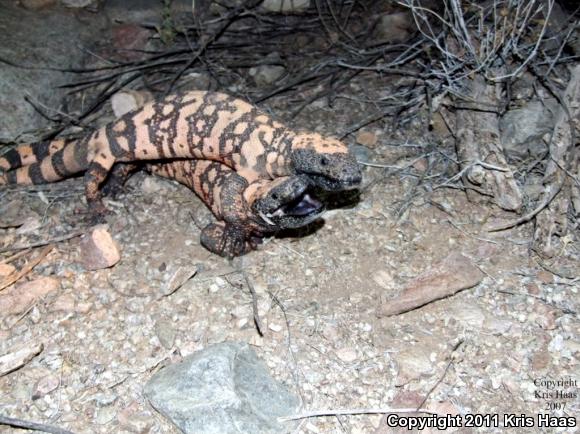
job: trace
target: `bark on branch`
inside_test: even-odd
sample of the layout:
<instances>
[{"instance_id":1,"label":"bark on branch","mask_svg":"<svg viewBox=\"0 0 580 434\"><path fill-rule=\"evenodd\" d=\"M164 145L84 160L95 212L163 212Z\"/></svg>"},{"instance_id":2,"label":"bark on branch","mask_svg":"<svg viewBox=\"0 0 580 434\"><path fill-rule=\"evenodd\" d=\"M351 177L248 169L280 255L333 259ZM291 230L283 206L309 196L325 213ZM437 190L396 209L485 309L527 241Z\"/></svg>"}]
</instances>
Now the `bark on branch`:
<instances>
[{"instance_id":1,"label":"bark on branch","mask_svg":"<svg viewBox=\"0 0 580 434\"><path fill-rule=\"evenodd\" d=\"M550 160L547 166L544 178L545 193L546 197L554 196L553 200L537 215L533 243L533 248L540 255L546 257L553 257L559 252L558 239L566 235L568 228L568 214L571 210L576 217L580 212L579 193L579 177L578 150L575 146L575 130L580 127L580 65L574 68L563 99L563 105L558 112L555 126L550 143Z\"/></svg>"},{"instance_id":2,"label":"bark on branch","mask_svg":"<svg viewBox=\"0 0 580 434\"><path fill-rule=\"evenodd\" d=\"M486 202L491 201L503 209L511 211L519 211L522 206L522 195L514 177L513 173L506 160L500 138L498 113L493 111L493 107L499 107L499 100L496 95L496 85L489 85L482 75L477 74L469 83L469 98L482 110L468 109L462 109L457 111L457 140L456 145L463 175L463 180L469 200L475 202Z\"/></svg>"}]
</instances>

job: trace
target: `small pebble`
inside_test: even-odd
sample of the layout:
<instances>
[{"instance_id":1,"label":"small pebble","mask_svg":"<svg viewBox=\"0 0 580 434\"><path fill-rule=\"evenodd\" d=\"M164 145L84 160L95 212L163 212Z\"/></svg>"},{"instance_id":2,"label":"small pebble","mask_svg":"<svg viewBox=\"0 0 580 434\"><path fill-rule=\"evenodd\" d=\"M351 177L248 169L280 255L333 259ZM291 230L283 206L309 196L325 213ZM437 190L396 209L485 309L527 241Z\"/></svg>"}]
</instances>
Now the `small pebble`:
<instances>
[{"instance_id":1,"label":"small pebble","mask_svg":"<svg viewBox=\"0 0 580 434\"><path fill-rule=\"evenodd\" d=\"M358 357L357 353L355 349L346 347L347 348L342 348L336 351L336 354L339 359L346 363L351 363L355 361Z\"/></svg>"},{"instance_id":2,"label":"small pebble","mask_svg":"<svg viewBox=\"0 0 580 434\"><path fill-rule=\"evenodd\" d=\"M274 323L270 323L268 326L269 329L277 333L281 331L282 331L283 327L279 324Z\"/></svg>"}]
</instances>

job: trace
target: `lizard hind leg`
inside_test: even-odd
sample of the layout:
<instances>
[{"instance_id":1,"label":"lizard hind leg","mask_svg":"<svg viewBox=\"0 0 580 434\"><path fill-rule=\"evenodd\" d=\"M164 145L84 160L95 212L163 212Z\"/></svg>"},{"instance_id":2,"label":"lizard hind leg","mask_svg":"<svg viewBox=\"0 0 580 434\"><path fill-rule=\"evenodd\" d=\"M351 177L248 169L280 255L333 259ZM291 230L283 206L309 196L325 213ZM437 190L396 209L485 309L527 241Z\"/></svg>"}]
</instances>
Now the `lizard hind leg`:
<instances>
[{"instance_id":1,"label":"lizard hind leg","mask_svg":"<svg viewBox=\"0 0 580 434\"><path fill-rule=\"evenodd\" d=\"M245 233L243 229L234 225L220 221L221 222L212 223L208 225L202 230L200 238L201 244L210 251L223 257L231 258L243 255L248 253L256 248L256 243Z\"/></svg>"},{"instance_id":2,"label":"lizard hind leg","mask_svg":"<svg viewBox=\"0 0 580 434\"><path fill-rule=\"evenodd\" d=\"M125 184L131 174L139 169L139 165L131 163L116 163L113 167L109 175L105 181L101 189L103 195L109 197L116 198L125 191Z\"/></svg>"},{"instance_id":3,"label":"lizard hind leg","mask_svg":"<svg viewBox=\"0 0 580 434\"><path fill-rule=\"evenodd\" d=\"M101 184L105 181L114 163L114 158L108 158L104 155L101 157L97 158L90 163L84 175L85 189L85 194L89 208L89 211L92 215L95 221L101 221L108 211L102 202L102 194L99 188Z\"/></svg>"}]
</instances>

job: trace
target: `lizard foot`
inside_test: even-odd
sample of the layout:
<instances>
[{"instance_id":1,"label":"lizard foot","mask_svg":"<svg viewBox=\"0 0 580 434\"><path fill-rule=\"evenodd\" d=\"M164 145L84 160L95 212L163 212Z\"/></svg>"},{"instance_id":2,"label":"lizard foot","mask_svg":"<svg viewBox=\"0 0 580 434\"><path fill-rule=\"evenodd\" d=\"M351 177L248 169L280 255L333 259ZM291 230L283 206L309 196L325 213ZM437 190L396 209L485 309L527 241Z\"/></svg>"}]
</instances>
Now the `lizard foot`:
<instances>
[{"instance_id":1,"label":"lizard foot","mask_svg":"<svg viewBox=\"0 0 580 434\"><path fill-rule=\"evenodd\" d=\"M240 227L222 222L218 222L207 225L202 231L200 239L203 246L212 252L224 257L231 258L243 255L253 250L257 247L257 243L252 239L256 237L248 237L245 231Z\"/></svg>"},{"instance_id":2,"label":"lizard foot","mask_svg":"<svg viewBox=\"0 0 580 434\"><path fill-rule=\"evenodd\" d=\"M98 201L99 202L93 202L89 204L88 220L91 225L101 224L106 222L106 216L112 213L102 202Z\"/></svg>"}]
</instances>

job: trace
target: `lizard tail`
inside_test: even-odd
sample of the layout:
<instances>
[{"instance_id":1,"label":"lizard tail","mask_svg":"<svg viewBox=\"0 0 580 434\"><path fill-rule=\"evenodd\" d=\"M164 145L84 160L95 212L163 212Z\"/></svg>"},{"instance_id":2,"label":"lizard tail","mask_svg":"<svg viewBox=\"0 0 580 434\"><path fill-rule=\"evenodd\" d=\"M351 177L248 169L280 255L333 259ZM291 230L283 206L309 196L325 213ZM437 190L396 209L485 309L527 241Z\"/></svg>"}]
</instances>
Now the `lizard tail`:
<instances>
[{"instance_id":1,"label":"lizard tail","mask_svg":"<svg viewBox=\"0 0 580 434\"><path fill-rule=\"evenodd\" d=\"M22 144L0 155L0 170L8 171L39 162L58 151L70 143L74 142L74 140L68 139L58 139L54 140L49 140L31 144Z\"/></svg>"},{"instance_id":2,"label":"lizard tail","mask_svg":"<svg viewBox=\"0 0 580 434\"><path fill-rule=\"evenodd\" d=\"M6 171L0 175L0 185L13 184L21 184L26 185L47 183L57 181L85 170L88 166L86 144L81 140L60 139L52 141L42 142L30 145L21 145L0 156L0 168Z\"/></svg>"}]
</instances>

